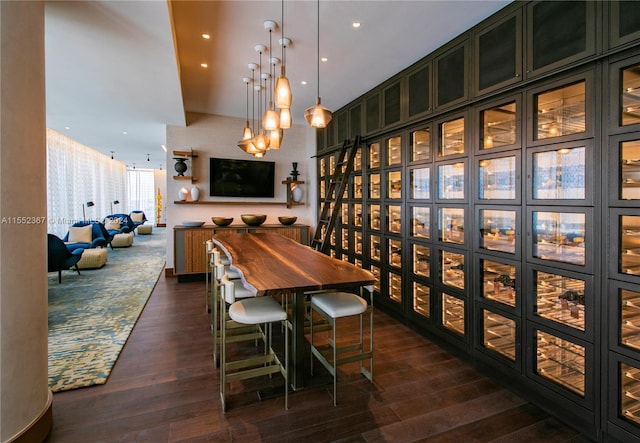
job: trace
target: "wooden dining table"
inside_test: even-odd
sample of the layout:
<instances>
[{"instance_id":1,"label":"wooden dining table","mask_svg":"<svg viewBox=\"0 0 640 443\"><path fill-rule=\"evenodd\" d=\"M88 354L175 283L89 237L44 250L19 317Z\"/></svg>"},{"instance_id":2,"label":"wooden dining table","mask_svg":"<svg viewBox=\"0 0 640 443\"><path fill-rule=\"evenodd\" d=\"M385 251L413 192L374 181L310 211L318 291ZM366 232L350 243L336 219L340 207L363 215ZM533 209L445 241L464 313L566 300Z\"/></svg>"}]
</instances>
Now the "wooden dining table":
<instances>
[{"instance_id":1,"label":"wooden dining table","mask_svg":"<svg viewBox=\"0 0 640 443\"><path fill-rule=\"evenodd\" d=\"M304 353L305 292L332 289L356 291L363 287L371 287L375 281L374 274L345 261L333 258L276 233L217 233L212 240L231 259L231 266L239 271L243 284L257 296L266 296L281 293L294 293L292 304L292 344L291 355L292 369L289 376L292 388L296 390L304 388Z\"/></svg>"}]
</instances>

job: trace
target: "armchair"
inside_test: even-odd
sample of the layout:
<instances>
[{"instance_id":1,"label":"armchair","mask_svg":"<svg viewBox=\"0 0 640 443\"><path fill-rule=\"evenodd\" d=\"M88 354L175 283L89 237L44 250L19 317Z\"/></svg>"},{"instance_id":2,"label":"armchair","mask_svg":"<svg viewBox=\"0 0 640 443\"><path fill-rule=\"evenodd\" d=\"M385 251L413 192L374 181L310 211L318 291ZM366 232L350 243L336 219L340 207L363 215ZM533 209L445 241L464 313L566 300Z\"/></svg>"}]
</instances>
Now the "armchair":
<instances>
[{"instance_id":1,"label":"armchair","mask_svg":"<svg viewBox=\"0 0 640 443\"><path fill-rule=\"evenodd\" d=\"M129 233L134 231L135 225L131 219L127 214L112 214L105 217L104 221L104 225L107 231L112 237L116 234Z\"/></svg>"},{"instance_id":2,"label":"armchair","mask_svg":"<svg viewBox=\"0 0 640 443\"><path fill-rule=\"evenodd\" d=\"M70 251L73 252L77 249L86 249L90 248L103 247L108 245L108 240L104 236L104 226L98 222L83 221L81 222L76 222L71 226L69 231L62 240Z\"/></svg>"},{"instance_id":3,"label":"armchair","mask_svg":"<svg viewBox=\"0 0 640 443\"><path fill-rule=\"evenodd\" d=\"M80 272L77 264L81 258L84 248L78 248L72 253L67 247L63 241L58 237L52 234L48 234L48 272L58 272L58 280L61 284L61 271L69 269L73 267L78 273L80 276Z\"/></svg>"}]
</instances>

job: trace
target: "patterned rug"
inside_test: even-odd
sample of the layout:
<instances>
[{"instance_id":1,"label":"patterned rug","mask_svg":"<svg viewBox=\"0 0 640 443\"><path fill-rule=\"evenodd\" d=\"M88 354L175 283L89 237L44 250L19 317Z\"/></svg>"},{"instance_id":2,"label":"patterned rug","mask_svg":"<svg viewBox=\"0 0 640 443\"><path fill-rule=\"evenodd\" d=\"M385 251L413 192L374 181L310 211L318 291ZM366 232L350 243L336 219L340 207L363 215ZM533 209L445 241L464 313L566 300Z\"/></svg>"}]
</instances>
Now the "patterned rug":
<instances>
[{"instance_id":1,"label":"patterned rug","mask_svg":"<svg viewBox=\"0 0 640 443\"><path fill-rule=\"evenodd\" d=\"M58 272L49 273L48 283L49 371L49 386L53 392L68 390L105 383L117 359L164 268L166 255L166 229L154 227L152 235L136 235L132 247L108 249L108 262L100 269L93 270L83 269L80 276L74 271L63 271L62 283L58 284Z\"/></svg>"}]
</instances>

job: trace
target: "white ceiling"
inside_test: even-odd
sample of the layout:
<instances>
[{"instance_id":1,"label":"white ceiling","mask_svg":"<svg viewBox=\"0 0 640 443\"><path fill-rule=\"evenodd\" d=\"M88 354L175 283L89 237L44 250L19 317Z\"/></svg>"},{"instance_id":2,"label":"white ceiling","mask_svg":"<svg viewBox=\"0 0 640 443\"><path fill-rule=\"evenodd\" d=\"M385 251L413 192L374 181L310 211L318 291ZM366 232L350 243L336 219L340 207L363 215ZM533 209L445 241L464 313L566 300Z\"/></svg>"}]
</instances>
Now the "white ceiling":
<instances>
[{"instance_id":1,"label":"white ceiling","mask_svg":"<svg viewBox=\"0 0 640 443\"><path fill-rule=\"evenodd\" d=\"M160 146L165 143L166 125L185 125L185 111L241 117L246 117L246 88L241 78L252 75L246 64L259 61L259 54L253 49L256 44L269 45L269 33L263 26L264 20L274 20L280 25L272 35L273 56L282 58L278 40L281 36L282 1L153 1L48 1L45 6L47 121L49 127L101 152L139 168L164 166L165 155ZM508 4L510 0L447 1L421 0L408 1L322 0L320 4L320 56L329 58L320 66L320 95L324 106L334 110L346 104L444 44ZM317 84L317 2L302 0L286 0L284 4L284 28L293 45L287 49L287 74L292 86L294 124L304 124L303 110L315 103ZM267 54L263 54L263 70L269 71ZM359 30L352 27L354 20L361 23ZM200 36L205 32L212 36L208 41ZM199 65L204 62L210 65L205 70Z\"/></svg>"}]
</instances>

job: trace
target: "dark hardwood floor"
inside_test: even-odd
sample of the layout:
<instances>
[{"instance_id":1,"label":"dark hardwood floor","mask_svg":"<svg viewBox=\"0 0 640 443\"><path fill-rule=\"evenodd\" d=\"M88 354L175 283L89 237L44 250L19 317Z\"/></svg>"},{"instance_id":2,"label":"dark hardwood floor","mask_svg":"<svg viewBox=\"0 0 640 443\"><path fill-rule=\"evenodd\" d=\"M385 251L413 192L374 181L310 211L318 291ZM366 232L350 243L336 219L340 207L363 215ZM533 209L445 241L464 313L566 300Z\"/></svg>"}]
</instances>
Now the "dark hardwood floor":
<instances>
[{"instance_id":1,"label":"dark hardwood floor","mask_svg":"<svg viewBox=\"0 0 640 443\"><path fill-rule=\"evenodd\" d=\"M176 278L161 278L105 385L54 394L53 408L54 424L47 443L98 442L319 442L327 441L354 442L586 442L577 432L476 371L439 347L379 311L375 311L375 365L373 385L357 373L357 364L343 366L340 370L337 407L332 407L331 384L294 393L289 398L289 411L285 410L283 396L259 401L251 381L232 386L227 414L221 412L219 393L219 374L211 358L212 344L208 315L204 311L204 282L178 283ZM277 383L275 375L269 382Z\"/></svg>"}]
</instances>

